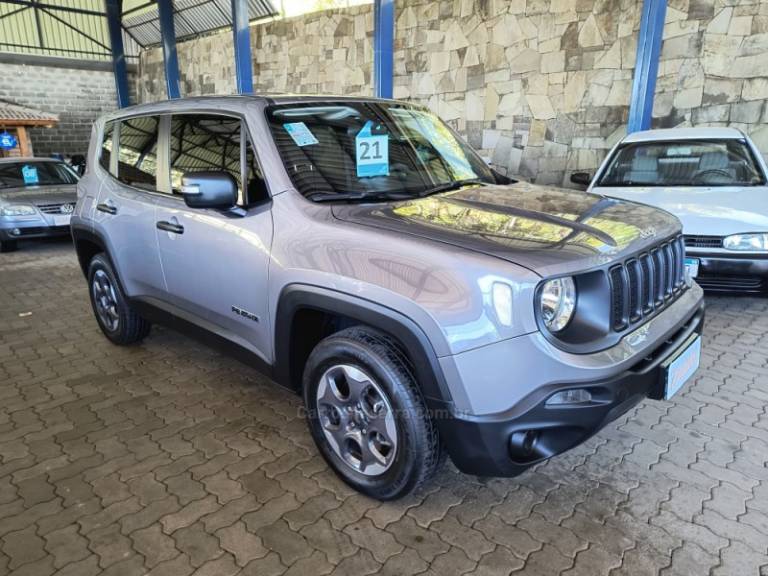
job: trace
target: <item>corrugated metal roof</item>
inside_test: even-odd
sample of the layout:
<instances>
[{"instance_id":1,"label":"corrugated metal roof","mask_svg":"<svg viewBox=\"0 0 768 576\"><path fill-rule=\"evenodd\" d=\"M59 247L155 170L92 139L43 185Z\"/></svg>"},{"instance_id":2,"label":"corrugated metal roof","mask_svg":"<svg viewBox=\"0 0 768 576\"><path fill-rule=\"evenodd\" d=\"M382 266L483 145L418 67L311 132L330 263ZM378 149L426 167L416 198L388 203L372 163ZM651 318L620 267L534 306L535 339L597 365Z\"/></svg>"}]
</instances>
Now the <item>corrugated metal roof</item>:
<instances>
[{"instance_id":1,"label":"corrugated metal roof","mask_svg":"<svg viewBox=\"0 0 768 576\"><path fill-rule=\"evenodd\" d=\"M233 25L230 0L174 0L174 25L177 39L183 39ZM160 44L161 39L158 10L156 6L152 6L139 13L126 15L123 19L123 26L126 32L143 47ZM270 0L248 0L249 16L251 21L276 16L278 12Z\"/></svg>"},{"instance_id":2,"label":"corrugated metal roof","mask_svg":"<svg viewBox=\"0 0 768 576\"><path fill-rule=\"evenodd\" d=\"M0 51L107 61L112 59L105 8L102 0L0 0ZM231 0L174 0L174 20L177 39L188 38L232 25ZM157 5L155 0L149 0L143 4L123 12L123 39L126 58L136 59L142 47L159 44L161 40ZM248 0L250 21L279 15L271 0Z\"/></svg>"},{"instance_id":3,"label":"corrugated metal roof","mask_svg":"<svg viewBox=\"0 0 768 576\"><path fill-rule=\"evenodd\" d=\"M46 124L53 124L59 121L58 115L19 105L8 101L0 100L0 125L7 124L7 125Z\"/></svg>"},{"instance_id":4,"label":"corrugated metal roof","mask_svg":"<svg viewBox=\"0 0 768 576\"><path fill-rule=\"evenodd\" d=\"M0 0L0 51L106 61L111 59L109 34L103 0L47 0L40 2L33 0ZM140 48L139 44L124 32L123 36L125 53L128 58L137 58Z\"/></svg>"}]
</instances>

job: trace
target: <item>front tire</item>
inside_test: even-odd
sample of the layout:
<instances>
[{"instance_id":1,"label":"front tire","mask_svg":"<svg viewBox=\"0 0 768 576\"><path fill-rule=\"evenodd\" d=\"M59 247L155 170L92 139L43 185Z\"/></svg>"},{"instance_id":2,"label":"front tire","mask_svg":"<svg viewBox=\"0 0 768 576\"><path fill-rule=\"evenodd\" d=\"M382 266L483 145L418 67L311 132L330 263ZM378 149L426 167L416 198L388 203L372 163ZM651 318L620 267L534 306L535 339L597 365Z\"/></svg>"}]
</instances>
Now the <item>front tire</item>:
<instances>
[{"instance_id":1,"label":"front tire","mask_svg":"<svg viewBox=\"0 0 768 576\"><path fill-rule=\"evenodd\" d=\"M127 345L139 342L147 336L151 328L151 324L143 318L131 307L122 290L111 264L104 254L95 255L89 264L88 277L89 290L92 307L99 326L106 337L116 345Z\"/></svg>"},{"instance_id":2,"label":"front tire","mask_svg":"<svg viewBox=\"0 0 768 576\"><path fill-rule=\"evenodd\" d=\"M382 501L403 497L416 489L432 476L440 462L441 448L435 424L429 416L419 389L405 358L388 336L367 327L353 327L334 334L321 341L311 353L304 370L303 390L310 431L322 455L340 478L359 492Z\"/></svg>"}]
</instances>

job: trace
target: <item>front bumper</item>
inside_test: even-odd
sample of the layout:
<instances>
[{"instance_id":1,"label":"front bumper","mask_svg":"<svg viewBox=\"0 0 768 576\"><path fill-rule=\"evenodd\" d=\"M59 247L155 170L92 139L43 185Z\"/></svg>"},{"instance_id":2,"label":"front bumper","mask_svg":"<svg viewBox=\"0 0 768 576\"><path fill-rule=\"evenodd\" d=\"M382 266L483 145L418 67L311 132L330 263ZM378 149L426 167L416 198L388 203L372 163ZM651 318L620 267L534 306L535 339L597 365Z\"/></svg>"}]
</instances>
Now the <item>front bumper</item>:
<instances>
[{"instance_id":1,"label":"front bumper","mask_svg":"<svg viewBox=\"0 0 768 576\"><path fill-rule=\"evenodd\" d=\"M699 260L699 274L695 280L707 291L734 292L763 292L768 286L768 254L764 255L751 254L694 252L689 249L685 255L689 258L695 258Z\"/></svg>"},{"instance_id":2,"label":"front bumper","mask_svg":"<svg viewBox=\"0 0 768 576\"><path fill-rule=\"evenodd\" d=\"M645 398L660 399L664 397L664 386L667 364L696 339L701 334L704 323L703 300L682 321L652 349L637 357L631 366L612 376L592 381L566 382L539 387L506 412L480 416L464 415L446 410L438 421L443 442L455 465L465 473L486 476L516 476L538 462L566 451L582 443L609 423L622 415ZM592 397L592 401L582 404L547 406L545 401L557 392L576 388L587 389Z\"/></svg>"},{"instance_id":3,"label":"front bumper","mask_svg":"<svg viewBox=\"0 0 768 576\"><path fill-rule=\"evenodd\" d=\"M0 218L0 240L8 241L25 239L30 238L37 238L66 235L70 234L70 229L69 225L56 225L46 219L39 218L24 220L18 219Z\"/></svg>"}]
</instances>

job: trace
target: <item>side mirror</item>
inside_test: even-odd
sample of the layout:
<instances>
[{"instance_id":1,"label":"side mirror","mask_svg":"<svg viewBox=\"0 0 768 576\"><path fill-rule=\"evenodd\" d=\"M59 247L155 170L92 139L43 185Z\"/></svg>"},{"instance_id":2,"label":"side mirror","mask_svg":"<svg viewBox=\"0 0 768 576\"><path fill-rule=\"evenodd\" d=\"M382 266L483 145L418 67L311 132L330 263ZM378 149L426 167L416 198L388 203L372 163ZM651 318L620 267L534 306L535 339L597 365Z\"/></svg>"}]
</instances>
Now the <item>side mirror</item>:
<instances>
[{"instance_id":1,"label":"side mirror","mask_svg":"<svg viewBox=\"0 0 768 576\"><path fill-rule=\"evenodd\" d=\"M182 177L182 183L181 192L187 205L192 208L211 208L225 210L233 208L237 201L237 184L234 178L227 172L206 171L208 172L199 172L185 173Z\"/></svg>"},{"instance_id":2,"label":"side mirror","mask_svg":"<svg viewBox=\"0 0 768 576\"><path fill-rule=\"evenodd\" d=\"M587 172L573 172L570 177L570 181L575 184L587 187L589 186L592 180L591 174Z\"/></svg>"}]
</instances>

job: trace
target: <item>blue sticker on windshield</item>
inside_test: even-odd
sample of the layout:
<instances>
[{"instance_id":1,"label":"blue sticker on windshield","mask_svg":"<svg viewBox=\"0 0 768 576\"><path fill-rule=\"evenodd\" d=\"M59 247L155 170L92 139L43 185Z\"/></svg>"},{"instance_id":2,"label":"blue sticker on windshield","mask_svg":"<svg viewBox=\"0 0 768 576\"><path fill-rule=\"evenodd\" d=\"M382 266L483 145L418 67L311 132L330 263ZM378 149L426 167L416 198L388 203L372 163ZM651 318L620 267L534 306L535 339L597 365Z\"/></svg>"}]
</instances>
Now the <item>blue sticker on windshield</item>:
<instances>
[{"instance_id":1,"label":"blue sticker on windshield","mask_svg":"<svg viewBox=\"0 0 768 576\"><path fill-rule=\"evenodd\" d=\"M288 123L283 125L285 129L297 145L301 147L318 144L318 141L306 125L302 122L295 123Z\"/></svg>"},{"instance_id":2,"label":"blue sticker on windshield","mask_svg":"<svg viewBox=\"0 0 768 576\"><path fill-rule=\"evenodd\" d=\"M373 121L368 120L357 135L355 144L356 154L356 168L358 177L365 177L388 176L389 172L388 145L388 134L374 135L372 133Z\"/></svg>"},{"instance_id":3,"label":"blue sticker on windshield","mask_svg":"<svg viewBox=\"0 0 768 576\"><path fill-rule=\"evenodd\" d=\"M39 182L38 172L36 167L26 165L22 167L22 173L24 182L26 185L33 184L38 184Z\"/></svg>"}]
</instances>

